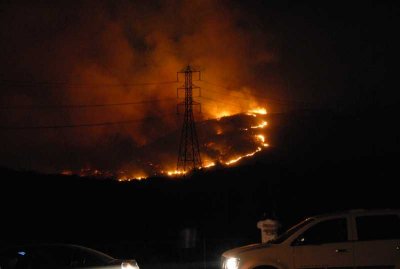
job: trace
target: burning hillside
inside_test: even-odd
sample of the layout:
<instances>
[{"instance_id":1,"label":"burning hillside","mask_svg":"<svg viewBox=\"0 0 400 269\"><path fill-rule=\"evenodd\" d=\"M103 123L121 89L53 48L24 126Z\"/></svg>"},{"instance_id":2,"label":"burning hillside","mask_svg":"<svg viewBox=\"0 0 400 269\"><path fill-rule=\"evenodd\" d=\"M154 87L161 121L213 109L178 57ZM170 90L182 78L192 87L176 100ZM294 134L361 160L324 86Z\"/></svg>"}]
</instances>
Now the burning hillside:
<instances>
[{"instance_id":1,"label":"burning hillside","mask_svg":"<svg viewBox=\"0 0 400 269\"><path fill-rule=\"evenodd\" d=\"M267 125L265 110L255 110L251 112L238 114L215 119L204 120L197 123L201 155L203 162L202 168L205 169L219 164L227 166L236 165L241 159L251 157L268 146L266 139L266 134L265 129ZM134 158L121 169L117 171L103 171L97 168L86 168L75 171L65 170L61 173L70 175L75 174L84 176L101 177L112 177L116 178L120 181L141 180L151 176L161 175L174 177L183 175L185 172L176 170L177 152L178 147L180 130L178 129L169 134L156 140L151 143L135 149L134 152L140 152L142 156Z\"/></svg>"},{"instance_id":2,"label":"burning hillside","mask_svg":"<svg viewBox=\"0 0 400 269\"><path fill-rule=\"evenodd\" d=\"M118 178L139 178L175 170L183 115L176 115L177 89L183 82L176 82L176 73L189 63L199 67L204 74L201 80L192 82L202 89L193 96L201 104L202 112L194 110L204 167L214 163L231 164L262 149L268 143L263 130L266 126L265 115L250 111L268 103L268 109L275 110L264 97L266 90L273 95L280 92L279 75L273 71L278 59L275 51L271 49L272 38L260 39L260 29L251 28L251 19L230 1L161 1L156 6L143 2L101 0L73 3L60 1L50 6L35 4L10 2L2 8L0 39L8 41L1 44L3 67L0 71L0 141L1 145L0 165L21 170L32 170L47 173L81 174L95 176L114 176Z\"/></svg>"}]
</instances>

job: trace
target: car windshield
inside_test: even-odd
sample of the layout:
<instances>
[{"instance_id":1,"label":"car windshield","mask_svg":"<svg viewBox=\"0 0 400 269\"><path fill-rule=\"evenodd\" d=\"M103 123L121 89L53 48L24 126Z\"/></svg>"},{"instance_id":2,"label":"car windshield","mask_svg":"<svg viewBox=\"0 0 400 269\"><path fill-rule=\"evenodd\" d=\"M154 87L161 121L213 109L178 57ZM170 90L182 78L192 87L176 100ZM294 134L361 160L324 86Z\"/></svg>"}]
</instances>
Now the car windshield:
<instances>
[{"instance_id":1,"label":"car windshield","mask_svg":"<svg viewBox=\"0 0 400 269\"><path fill-rule=\"evenodd\" d=\"M309 218L305 220L292 227L288 230L282 234L277 238L268 242L268 243L275 244L279 244L283 242L299 230L314 220L315 219Z\"/></svg>"}]
</instances>

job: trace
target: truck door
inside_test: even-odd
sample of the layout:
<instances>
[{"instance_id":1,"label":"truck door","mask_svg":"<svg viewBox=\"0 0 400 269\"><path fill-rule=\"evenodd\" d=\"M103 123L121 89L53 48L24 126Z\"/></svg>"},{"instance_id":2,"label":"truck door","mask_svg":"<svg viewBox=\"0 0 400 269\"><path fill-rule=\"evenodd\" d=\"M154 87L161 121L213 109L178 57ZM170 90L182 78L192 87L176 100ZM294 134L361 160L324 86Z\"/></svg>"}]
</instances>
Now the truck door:
<instances>
[{"instance_id":1,"label":"truck door","mask_svg":"<svg viewBox=\"0 0 400 269\"><path fill-rule=\"evenodd\" d=\"M354 256L353 242L349 241L348 224L347 217L325 220L315 224L298 237L292 244L294 256L294 269L349 269L354 267Z\"/></svg>"},{"instance_id":2,"label":"truck door","mask_svg":"<svg viewBox=\"0 0 400 269\"><path fill-rule=\"evenodd\" d=\"M356 217L357 236L357 240L355 244L355 266L358 268L383 268L388 269L395 268L396 263L400 267L400 220L399 215L393 214L389 214L385 215L361 216Z\"/></svg>"}]
</instances>

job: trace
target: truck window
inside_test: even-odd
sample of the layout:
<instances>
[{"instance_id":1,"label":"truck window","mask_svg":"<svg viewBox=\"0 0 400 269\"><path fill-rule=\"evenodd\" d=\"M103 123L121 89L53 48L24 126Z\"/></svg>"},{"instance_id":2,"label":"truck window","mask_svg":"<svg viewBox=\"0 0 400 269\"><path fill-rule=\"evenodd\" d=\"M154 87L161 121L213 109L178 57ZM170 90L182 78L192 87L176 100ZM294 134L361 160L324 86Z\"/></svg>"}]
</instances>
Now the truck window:
<instances>
[{"instance_id":1,"label":"truck window","mask_svg":"<svg viewBox=\"0 0 400 269\"><path fill-rule=\"evenodd\" d=\"M286 240L298 231L310 223L314 221L315 220L310 218L303 221L296 225L291 228L274 240L269 241L268 243L273 244L279 244L285 241Z\"/></svg>"},{"instance_id":2,"label":"truck window","mask_svg":"<svg viewBox=\"0 0 400 269\"><path fill-rule=\"evenodd\" d=\"M301 235L294 241L294 245L316 245L320 244L333 243L344 242L348 240L347 224L347 220L344 218L340 218L338 219L328 220L320 222L315 225L311 227Z\"/></svg>"},{"instance_id":3,"label":"truck window","mask_svg":"<svg viewBox=\"0 0 400 269\"><path fill-rule=\"evenodd\" d=\"M358 240L362 241L371 240L379 240L400 239L400 219L398 215L377 215L373 216L365 216L357 217L356 220L357 228Z\"/></svg>"}]
</instances>

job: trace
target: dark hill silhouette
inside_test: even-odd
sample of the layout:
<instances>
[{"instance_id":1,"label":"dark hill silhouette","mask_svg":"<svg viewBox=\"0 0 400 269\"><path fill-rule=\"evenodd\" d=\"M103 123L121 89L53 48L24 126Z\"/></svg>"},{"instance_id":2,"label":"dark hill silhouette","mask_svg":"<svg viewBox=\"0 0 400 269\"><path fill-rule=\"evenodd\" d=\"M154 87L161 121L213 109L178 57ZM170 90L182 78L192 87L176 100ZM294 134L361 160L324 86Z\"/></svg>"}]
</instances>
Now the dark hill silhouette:
<instances>
[{"instance_id":1,"label":"dark hill silhouette","mask_svg":"<svg viewBox=\"0 0 400 269\"><path fill-rule=\"evenodd\" d=\"M217 261L221 252L230 247L260 241L256 223L265 214L275 213L285 228L309 215L356 208L400 208L395 181L397 177L396 158L399 151L397 133L388 125L394 116L389 110L379 116L369 113L354 115L340 115L327 111L299 111L288 114L269 115L271 147L252 158L241 160L240 165L229 168L219 165L209 170L196 171L185 178L175 179L158 177L138 182L121 183L111 179L96 179L13 171L2 167L0 180L2 221L0 240L3 244L31 241L50 241L78 243L99 248L117 256L132 254L144 263L185 260L187 256L195 260L203 257L202 251L189 252L180 248L183 228L197 229L196 249L202 250L205 242L208 260ZM382 121L374 124L373 119Z\"/></svg>"}]
</instances>

